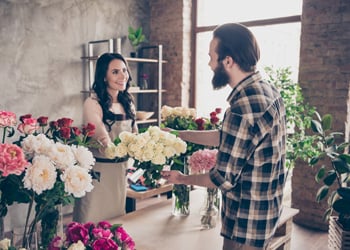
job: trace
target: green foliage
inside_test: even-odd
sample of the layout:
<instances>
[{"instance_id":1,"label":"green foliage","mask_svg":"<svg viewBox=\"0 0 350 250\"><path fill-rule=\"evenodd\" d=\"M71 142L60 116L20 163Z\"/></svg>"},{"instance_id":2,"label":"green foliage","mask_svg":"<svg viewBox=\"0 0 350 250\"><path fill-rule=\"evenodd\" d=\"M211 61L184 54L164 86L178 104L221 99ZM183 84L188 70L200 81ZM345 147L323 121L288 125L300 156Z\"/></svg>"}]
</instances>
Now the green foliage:
<instances>
[{"instance_id":1,"label":"green foliage","mask_svg":"<svg viewBox=\"0 0 350 250\"><path fill-rule=\"evenodd\" d=\"M315 112L315 108L304 102L304 98L299 84L293 81L291 78L292 73L289 67L276 69L269 67L265 67L265 71L267 74L267 81L277 87L280 92L285 105L287 126L287 141L286 164L287 168L293 168L296 160L299 159L306 161L310 158L318 154L318 150L314 146L315 136L306 133L311 126L311 122L313 115Z\"/></svg>"},{"instance_id":2,"label":"green foliage","mask_svg":"<svg viewBox=\"0 0 350 250\"><path fill-rule=\"evenodd\" d=\"M316 195L316 199L318 202L328 197L328 207L324 215L324 219L328 220L335 210L339 215L339 221L343 226L343 228L349 230L350 228L350 187L348 187L350 180L350 154L347 153L348 151L349 142L345 142L343 133L337 132L332 132L332 117L329 113L322 117L316 112L317 118L318 119L312 120L312 130L317 136L317 144L321 152L316 156L312 157L308 163L312 166L316 166L321 161L327 163L328 167L322 165L316 174L315 178L317 182L323 182L323 184L318 191ZM332 189L331 187L336 187Z\"/></svg>"},{"instance_id":3,"label":"green foliage","mask_svg":"<svg viewBox=\"0 0 350 250\"><path fill-rule=\"evenodd\" d=\"M136 52L140 44L147 41L147 40L144 34L143 35L143 31L142 27L136 28L130 27L129 25L128 32L128 38Z\"/></svg>"}]
</instances>

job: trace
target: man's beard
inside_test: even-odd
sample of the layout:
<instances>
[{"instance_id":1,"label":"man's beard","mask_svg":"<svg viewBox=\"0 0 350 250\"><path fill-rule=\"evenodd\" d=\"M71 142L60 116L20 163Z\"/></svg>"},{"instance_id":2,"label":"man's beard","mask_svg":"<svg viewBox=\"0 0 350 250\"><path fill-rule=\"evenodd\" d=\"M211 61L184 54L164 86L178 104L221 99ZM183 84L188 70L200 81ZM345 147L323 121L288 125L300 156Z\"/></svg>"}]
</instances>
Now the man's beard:
<instances>
[{"instance_id":1,"label":"man's beard","mask_svg":"<svg viewBox=\"0 0 350 250\"><path fill-rule=\"evenodd\" d=\"M226 72L223 66L222 62L219 62L218 66L216 67L214 71L214 75L212 79L212 85L214 90L220 89L226 86L229 82L229 76Z\"/></svg>"}]
</instances>

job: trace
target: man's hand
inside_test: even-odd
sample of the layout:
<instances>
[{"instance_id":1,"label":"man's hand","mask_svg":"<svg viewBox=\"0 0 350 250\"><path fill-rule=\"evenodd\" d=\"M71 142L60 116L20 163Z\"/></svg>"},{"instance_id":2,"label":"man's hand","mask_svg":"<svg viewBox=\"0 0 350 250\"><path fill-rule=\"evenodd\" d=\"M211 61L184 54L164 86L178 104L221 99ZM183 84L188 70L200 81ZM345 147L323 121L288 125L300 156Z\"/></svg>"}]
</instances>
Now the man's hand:
<instances>
[{"instance_id":1,"label":"man's hand","mask_svg":"<svg viewBox=\"0 0 350 250\"><path fill-rule=\"evenodd\" d=\"M185 175L181 173L182 172L176 170L172 170L168 171L169 170L163 170L161 173L162 177L170 183L177 184L184 184L183 182L183 178Z\"/></svg>"}]
</instances>

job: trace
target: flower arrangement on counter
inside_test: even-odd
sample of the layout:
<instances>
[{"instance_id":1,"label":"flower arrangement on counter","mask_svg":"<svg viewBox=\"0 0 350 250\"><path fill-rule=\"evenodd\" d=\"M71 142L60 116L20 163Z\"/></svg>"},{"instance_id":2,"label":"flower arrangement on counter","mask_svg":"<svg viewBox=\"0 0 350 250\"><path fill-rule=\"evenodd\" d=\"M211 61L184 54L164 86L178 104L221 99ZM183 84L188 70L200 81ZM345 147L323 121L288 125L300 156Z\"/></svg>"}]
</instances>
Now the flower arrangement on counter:
<instances>
[{"instance_id":1,"label":"flower arrangement on counter","mask_svg":"<svg viewBox=\"0 0 350 250\"><path fill-rule=\"evenodd\" d=\"M146 131L136 134L124 131L125 132L120 133L119 137L115 139L114 145L109 145L106 151L105 150L107 157L112 159L116 157L121 158L128 156L135 160L134 166L138 169L140 168L145 170L144 177L144 185L151 187L157 187L157 182L161 177L160 173L162 170L164 165L169 165L173 157L174 157L186 152L186 144L183 140L168 132L162 130L156 126L150 126Z\"/></svg>"},{"instance_id":2,"label":"flower arrangement on counter","mask_svg":"<svg viewBox=\"0 0 350 250\"><path fill-rule=\"evenodd\" d=\"M28 203L28 210L25 216L25 229L23 239L23 247L27 246L27 242L32 240L25 235L32 235L38 223L41 222L41 243L45 250L49 241L56 233L56 229L59 217L57 205L66 205L72 203L75 197L81 197L93 189L92 180L93 173L92 168L95 163L95 159L87 147L96 145L91 139L95 129L93 124L84 125L82 129L72 126L73 120L69 118L63 118L48 123L48 117L42 116L37 119L28 114L20 117L20 122L17 129L20 134L18 140L11 143L5 143L5 138L14 136L17 123L16 116L13 112L0 111L0 126L3 130L2 142L0 146L0 189L1 193L0 202L0 216L4 217L7 213L8 206L16 203ZM34 217L31 221L30 216L34 208Z\"/></svg>"},{"instance_id":3,"label":"flower arrangement on counter","mask_svg":"<svg viewBox=\"0 0 350 250\"><path fill-rule=\"evenodd\" d=\"M64 237L57 236L53 239L49 245L48 250L65 250L70 249L81 250L85 249L102 250L135 250L135 243L131 237L120 224L116 224L112 225L106 221L102 221L96 224L90 222L83 224L75 222L71 222L66 228Z\"/></svg>"},{"instance_id":4,"label":"flower arrangement on counter","mask_svg":"<svg viewBox=\"0 0 350 250\"><path fill-rule=\"evenodd\" d=\"M217 108L213 111L209 113L209 117L197 117L196 109L192 108L180 107L171 107L164 105L161 110L162 123L160 127L167 128L178 130L211 130L220 129L221 125L221 120L219 117L222 111L221 108ZM194 153L205 148L203 145L187 142L187 147L186 152L178 156L174 157L171 167L172 170L178 170L186 174L189 172L187 159ZM189 208L189 194L187 185L178 184L173 186L173 192L175 199L175 209L187 212ZM176 130L174 133L177 134Z\"/></svg>"}]
</instances>

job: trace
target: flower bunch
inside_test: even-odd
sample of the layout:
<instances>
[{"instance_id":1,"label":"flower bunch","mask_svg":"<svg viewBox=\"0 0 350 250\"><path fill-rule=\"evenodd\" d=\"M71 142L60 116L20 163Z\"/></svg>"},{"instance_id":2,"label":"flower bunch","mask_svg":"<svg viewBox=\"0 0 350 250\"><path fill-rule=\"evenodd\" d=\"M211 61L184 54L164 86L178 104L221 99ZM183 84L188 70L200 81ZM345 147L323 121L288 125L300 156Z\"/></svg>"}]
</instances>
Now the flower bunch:
<instances>
[{"instance_id":1,"label":"flower bunch","mask_svg":"<svg viewBox=\"0 0 350 250\"><path fill-rule=\"evenodd\" d=\"M186 152L186 144L183 140L168 132L162 130L156 126L150 126L146 131L136 134L124 131L119 136L115 141L115 146L111 145L106 149L106 154L110 158L114 158L132 157L135 161L135 167L146 170L144 174L145 180L145 185L153 187L158 183L155 182L161 178L160 172L165 164L169 164L172 158Z\"/></svg>"},{"instance_id":2,"label":"flower bunch","mask_svg":"<svg viewBox=\"0 0 350 250\"><path fill-rule=\"evenodd\" d=\"M195 108L177 107L171 107L164 105L161 110L161 116L163 121L161 126L171 128L177 130L207 130L216 129L220 128L221 124L220 120L219 115L222 111L221 108L216 108L214 111L210 112L210 118L202 117L197 117Z\"/></svg>"},{"instance_id":3,"label":"flower bunch","mask_svg":"<svg viewBox=\"0 0 350 250\"><path fill-rule=\"evenodd\" d=\"M189 157L188 162L191 172L192 173L201 173L209 171L215 164L216 162L216 158L218 150L216 149L210 149L204 148L206 149L202 149L195 152Z\"/></svg>"},{"instance_id":4,"label":"flower bunch","mask_svg":"<svg viewBox=\"0 0 350 250\"><path fill-rule=\"evenodd\" d=\"M106 221L102 221L96 224L90 222L83 224L75 222L71 222L66 228L64 237L57 236L53 239L49 245L48 250L64 250L69 249L82 250L86 249L101 250L135 250L135 243L130 236L120 224L116 224L112 225Z\"/></svg>"},{"instance_id":5,"label":"flower bunch","mask_svg":"<svg viewBox=\"0 0 350 250\"><path fill-rule=\"evenodd\" d=\"M43 116L36 119L29 114L20 117L20 122L16 129L21 133L18 140L10 144L5 142L5 138L13 136L15 132L14 128L17 124L16 116L13 112L0 111L0 126L3 130L3 140L0 146L0 189L1 193L0 202L0 216L5 216L7 212L7 207L15 202L22 203L28 203L28 211L26 216L25 233L34 231L37 223L41 220L43 247L47 246L48 241L56 231L52 226L52 213L58 221L57 206L61 204L66 205L72 203L74 198L81 197L93 189L92 180L92 168L96 160L86 146L91 144L90 137L94 132L95 128L93 124L84 125L82 130L72 126L73 120L68 118L63 118L51 122L49 127L45 132L45 127L48 126L48 118ZM30 222L30 215L35 203L35 217ZM23 247L27 241L31 239L23 239Z\"/></svg>"}]
</instances>

